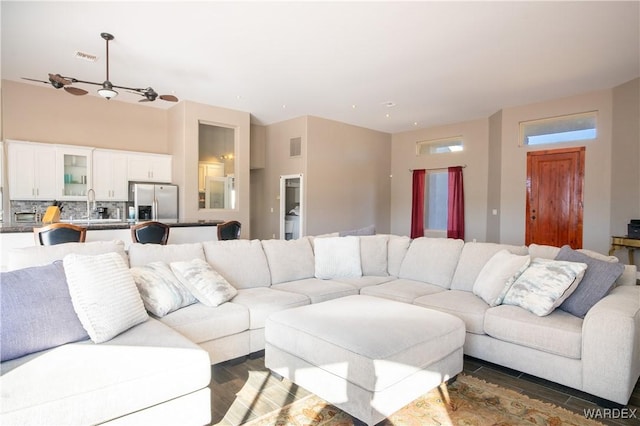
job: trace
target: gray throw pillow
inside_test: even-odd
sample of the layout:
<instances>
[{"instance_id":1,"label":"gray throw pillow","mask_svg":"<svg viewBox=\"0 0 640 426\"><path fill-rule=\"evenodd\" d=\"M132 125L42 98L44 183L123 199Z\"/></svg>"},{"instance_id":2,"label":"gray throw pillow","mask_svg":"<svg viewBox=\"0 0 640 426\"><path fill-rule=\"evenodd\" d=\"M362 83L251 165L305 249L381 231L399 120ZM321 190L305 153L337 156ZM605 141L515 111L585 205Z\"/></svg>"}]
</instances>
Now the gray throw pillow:
<instances>
[{"instance_id":1,"label":"gray throw pillow","mask_svg":"<svg viewBox=\"0 0 640 426\"><path fill-rule=\"evenodd\" d=\"M71 299L63 266L61 260L48 265L26 268L0 274L0 361L5 361L72 342L89 339L88 335L75 312Z\"/></svg>"},{"instance_id":2,"label":"gray throw pillow","mask_svg":"<svg viewBox=\"0 0 640 426\"><path fill-rule=\"evenodd\" d=\"M589 309L607 294L614 285L615 281L622 275L624 268L623 264L610 262L599 260L587 255L572 249L569 245L564 245L556 257L556 260L561 260L586 263L588 265L583 278L577 288L558 308L583 319Z\"/></svg>"}]
</instances>

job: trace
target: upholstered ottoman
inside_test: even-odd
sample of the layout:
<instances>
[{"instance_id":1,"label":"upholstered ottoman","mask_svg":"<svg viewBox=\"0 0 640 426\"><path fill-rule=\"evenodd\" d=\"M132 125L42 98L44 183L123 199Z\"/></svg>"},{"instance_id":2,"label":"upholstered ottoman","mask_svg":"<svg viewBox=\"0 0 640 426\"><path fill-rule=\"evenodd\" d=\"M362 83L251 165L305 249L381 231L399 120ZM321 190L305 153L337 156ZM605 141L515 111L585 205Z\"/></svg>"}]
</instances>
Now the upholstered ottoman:
<instances>
[{"instance_id":1,"label":"upholstered ottoman","mask_svg":"<svg viewBox=\"0 0 640 426\"><path fill-rule=\"evenodd\" d=\"M290 309L272 314L267 319L265 329L265 365L274 372L305 388L369 425L375 424L423 394L462 371L465 330L463 321L452 315L400 302L370 296L354 295L315 304Z\"/></svg>"}]
</instances>

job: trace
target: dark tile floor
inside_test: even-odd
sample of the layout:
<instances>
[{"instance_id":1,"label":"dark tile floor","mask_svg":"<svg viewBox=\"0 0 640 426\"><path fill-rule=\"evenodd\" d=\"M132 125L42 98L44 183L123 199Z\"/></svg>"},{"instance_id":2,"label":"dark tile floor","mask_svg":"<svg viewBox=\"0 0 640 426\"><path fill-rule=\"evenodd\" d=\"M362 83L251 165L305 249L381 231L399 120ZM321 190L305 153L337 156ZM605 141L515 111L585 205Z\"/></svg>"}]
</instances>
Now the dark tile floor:
<instances>
[{"instance_id":1,"label":"dark tile floor","mask_svg":"<svg viewBox=\"0 0 640 426\"><path fill-rule=\"evenodd\" d=\"M212 380L210 385L212 396L212 424L221 426L240 425L293 402L310 393L287 380L280 380L271 375L265 367L263 354L259 353L245 359L230 361L212 366ZM586 409L602 408L597 405L598 400L591 395L516 371L470 357L464 357L464 373L522 393L534 398L562 407L582 415ZM636 386L628 406L629 412L635 410L636 419L598 419L603 423L614 426L640 426L640 381Z\"/></svg>"}]
</instances>

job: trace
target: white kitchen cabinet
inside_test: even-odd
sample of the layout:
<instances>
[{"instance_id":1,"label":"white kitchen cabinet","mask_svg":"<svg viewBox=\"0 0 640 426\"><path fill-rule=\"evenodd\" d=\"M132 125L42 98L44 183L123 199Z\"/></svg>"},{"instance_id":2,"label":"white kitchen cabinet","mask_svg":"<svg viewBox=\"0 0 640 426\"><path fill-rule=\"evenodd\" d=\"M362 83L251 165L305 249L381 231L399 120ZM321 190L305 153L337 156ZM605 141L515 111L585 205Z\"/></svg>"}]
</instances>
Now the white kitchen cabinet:
<instances>
[{"instance_id":1,"label":"white kitchen cabinet","mask_svg":"<svg viewBox=\"0 0 640 426\"><path fill-rule=\"evenodd\" d=\"M54 145L12 141L7 141L9 193L9 200L50 200L57 199L56 179L56 149Z\"/></svg>"},{"instance_id":2,"label":"white kitchen cabinet","mask_svg":"<svg viewBox=\"0 0 640 426\"><path fill-rule=\"evenodd\" d=\"M92 148L76 147L56 145L56 188L57 194L55 198L58 200L63 200L82 201L86 200L88 190L91 188L92 176Z\"/></svg>"},{"instance_id":3,"label":"white kitchen cabinet","mask_svg":"<svg viewBox=\"0 0 640 426\"><path fill-rule=\"evenodd\" d=\"M160 154L130 153L128 156L128 181L143 181L169 183L172 181L172 157L169 155Z\"/></svg>"},{"instance_id":4,"label":"white kitchen cabinet","mask_svg":"<svg viewBox=\"0 0 640 426\"><path fill-rule=\"evenodd\" d=\"M93 187L97 201L128 201L128 155L120 151L102 150L96 149L93 153Z\"/></svg>"}]
</instances>

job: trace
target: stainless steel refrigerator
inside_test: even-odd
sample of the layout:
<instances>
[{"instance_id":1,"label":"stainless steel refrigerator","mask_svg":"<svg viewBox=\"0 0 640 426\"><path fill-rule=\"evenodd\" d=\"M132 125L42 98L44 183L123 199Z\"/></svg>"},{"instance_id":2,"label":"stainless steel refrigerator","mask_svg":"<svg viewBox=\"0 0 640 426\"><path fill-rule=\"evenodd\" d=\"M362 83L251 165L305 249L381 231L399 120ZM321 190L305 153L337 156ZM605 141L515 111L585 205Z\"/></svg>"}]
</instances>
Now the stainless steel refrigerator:
<instances>
[{"instance_id":1,"label":"stainless steel refrigerator","mask_svg":"<svg viewBox=\"0 0 640 426\"><path fill-rule=\"evenodd\" d=\"M134 208L135 218L136 221L147 220L174 220L178 219L178 186L171 184L145 183L143 182L129 182L129 204Z\"/></svg>"}]
</instances>

